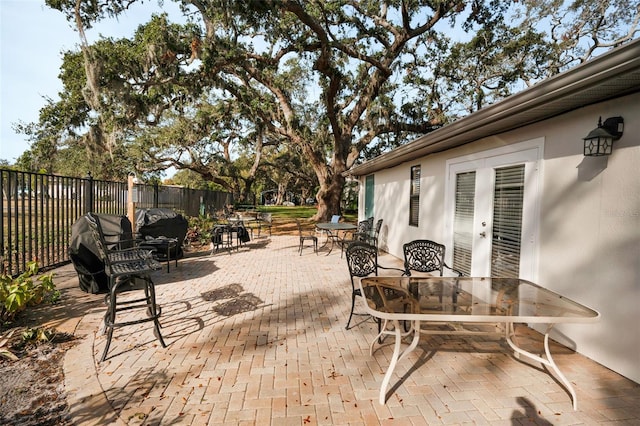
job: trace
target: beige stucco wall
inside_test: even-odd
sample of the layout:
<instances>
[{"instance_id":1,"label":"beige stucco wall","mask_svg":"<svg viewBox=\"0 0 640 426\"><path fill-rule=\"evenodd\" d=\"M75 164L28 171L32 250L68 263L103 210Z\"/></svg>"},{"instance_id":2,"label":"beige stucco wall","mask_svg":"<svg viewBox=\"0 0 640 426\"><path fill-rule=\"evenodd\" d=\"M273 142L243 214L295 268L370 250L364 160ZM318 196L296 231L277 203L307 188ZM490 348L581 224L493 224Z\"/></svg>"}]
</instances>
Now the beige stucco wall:
<instances>
[{"instance_id":1,"label":"beige stucco wall","mask_svg":"<svg viewBox=\"0 0 640 426\"><path fill-rule=\"evenodd\" d=\"M636 382L640 382L640 267L640 93L584 108L518 130L488 138L442 153L429 156L375 173L375 217L384 219L380 245L388 252L402 258L402 243L422 237L444 242L446 160L531 139L544 138L544 159L541 168L540 202L537 276L539 284L598 310L603 317L597 324L560 326L556 337L570 347ZM582 155L582 138L596 126L599 115L604 118L620 115L625 119L624 136L614 144L613 154L609 157L587 158ZM408 227L410 179L410 167L418 164L422 166L420 227Z\"/></svg>"},{"instance_id":2,"label":"beige stucco wall","mask_svg":"<svg viewBox=\"0 0 640 426\"><path fill-rule=\"evenodd\" d=\"M577 351L640 383L640 270L640 93L617 100L583 108L555 120L548 120L547 126L531 126L532 131L547 131L545 145L541 218L539 278L543 285L600 311L603 317L599 323L589 326L569 325L559 328L576 345ZM611 157L583 157L579 138L576 144L572 135L584 136L594 127L600 115L604 118L620 115L625 119L624 136L616 142Z\"/></svg>"}]
</instances>

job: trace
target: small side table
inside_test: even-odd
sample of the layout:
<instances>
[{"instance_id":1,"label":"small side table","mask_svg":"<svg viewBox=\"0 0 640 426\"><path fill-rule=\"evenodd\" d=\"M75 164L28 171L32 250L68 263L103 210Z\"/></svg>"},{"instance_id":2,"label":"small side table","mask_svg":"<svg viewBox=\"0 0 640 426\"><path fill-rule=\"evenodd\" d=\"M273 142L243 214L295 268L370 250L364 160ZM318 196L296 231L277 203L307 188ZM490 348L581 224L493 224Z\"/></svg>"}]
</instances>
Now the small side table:
<instances>
[{"instance_id":1,"label":"small side table","mask_svg":"<svg viewBox=\"0 0 640 426\"><path fill-rule=\"evenodd\" d=\"M177 238L155 238L151 239L147 239L140 243L139 246L140 248L144 248L152 250L154 255L158 260L162 260L158 254L161 253L166 253L167 274L170 272L171 255L172 251L175 253L174 257L175 265L177 268L178 260L178 242Z\"/></svg>"}]
</instances>

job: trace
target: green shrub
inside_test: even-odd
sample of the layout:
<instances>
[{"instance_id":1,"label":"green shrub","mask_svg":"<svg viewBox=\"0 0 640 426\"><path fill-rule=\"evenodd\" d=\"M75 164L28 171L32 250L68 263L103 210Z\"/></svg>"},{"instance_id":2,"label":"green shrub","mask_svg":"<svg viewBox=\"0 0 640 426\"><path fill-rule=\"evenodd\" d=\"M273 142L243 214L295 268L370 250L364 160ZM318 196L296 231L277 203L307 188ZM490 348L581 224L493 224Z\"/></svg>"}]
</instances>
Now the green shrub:
<instances>
[{"instance_id":1,"label":"green shrub","mask_svg":"<svg viewBox=\"0 0 640 426\"><path fill-rule=\"evenodd\" d=\"M14 361L18 360L18 357L12 352L8 349L10 339L16 329L10 331L5 334L0 334L0 357L7 358Z\"/></svg>"},{"instance_id":2,"label":"green shrub","mask_svg":"<svg viewBox=\"0 0 640 426\"><path fill-rule=\"evenodd\" d=\"M202 244L208 244L211 240L211 232L215 223L214 219L208 217L202 216L196 217L188 217L189 227L187 233L187 239L189 243L198 242Z\"/></svg>"},{"instance_id":3,"label":"green shrub","mask_svg":"<svg viewBox=\"0 0 640 426\"><path fill-rule=\"evenodd\" d=\"M47 342L51 341L54 335L54 331L48 329L37 327L39 328L28 328L23 331L22 336L23 341L28 342Z\"/></svg>"},{"instance_id":4,"label":"green shrub","mask_svg":"<svg viewBox=\"0 0 640 426\"><path fill-rule=\"evenodd\" d=\"M27 264L27 270L22 274L14 278L4 274L0 275L0 322L5 323L13 320L18 313L23 311L29 306L37 305L45 302L54 303L59 299L60 295L53 282L53 273L43 275L34 280L34 276L38 274L38 267L37 262L33 261Z\"/></svg>"}]
</instances>

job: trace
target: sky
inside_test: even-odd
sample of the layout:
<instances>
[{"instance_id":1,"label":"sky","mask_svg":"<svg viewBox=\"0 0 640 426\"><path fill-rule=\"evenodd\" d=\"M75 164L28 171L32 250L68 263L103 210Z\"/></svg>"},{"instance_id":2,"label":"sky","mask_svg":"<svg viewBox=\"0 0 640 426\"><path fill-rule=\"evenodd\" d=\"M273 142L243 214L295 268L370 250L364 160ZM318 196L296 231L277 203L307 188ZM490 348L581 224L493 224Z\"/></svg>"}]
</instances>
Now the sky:
<instances>
[{"instance_id":1,"label":"sky","mask_svg":"<svg viewBox=\"0 0 640 426\"><path fill-rule=\"evenodd\" d=\"M13 124L20 122L29 123L39 121L39 111L46 103L45 98L59 99L58 93L63 89L58 77L64 50L78 50L79 37L63 14L46 6L43 0L0 0L0 158L8 161L12 164L25 150L29 149L29 143L23 135L13 132ZM87 32L88 42L93 42L101 34L112 37L126 37L132 35L137 27L148 20L153 12L162 12L156 1L152 0L136 6L122 15L117 21L113 20L99 25ZM165 7L176 7L173 2L165 1Z\"/></svg>"}]
</instances>

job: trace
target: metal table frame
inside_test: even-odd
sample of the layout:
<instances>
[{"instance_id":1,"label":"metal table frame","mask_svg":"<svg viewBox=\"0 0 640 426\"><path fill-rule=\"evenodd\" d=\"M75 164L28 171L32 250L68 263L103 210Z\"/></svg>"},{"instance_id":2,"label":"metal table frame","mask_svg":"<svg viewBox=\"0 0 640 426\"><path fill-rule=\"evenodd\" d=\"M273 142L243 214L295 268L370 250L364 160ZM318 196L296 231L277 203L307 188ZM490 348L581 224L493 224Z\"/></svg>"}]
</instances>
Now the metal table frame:
<instances>
[{"instance_id":1,"label":"metal table frame","mask_svg":"<svg viewBox=\"0 0 640 426\"><path fill-rule=\"evenodd\" d=\"M340 222L336 223L330 222L324 223L317 223L316 228L325 232L327 237L322 247L326 247L330 239L331 241L331 246L327 254L327 256L331 253L336 242L336 241L340 244L342 240L339 235L339 231L355 231L358 227L355 225L350 223Z\"/></svg>"},{"instance_id":2,"label":"metal table frame","mask_svg":"<svg viewBox=\"0 0 640 426\"><path fill-rule=\"evenodd\" d=\"M421 334L430 332L421 328L421 322L481 323L503 323L506 342L513 350L516 358L522 355L551 368L571 396L574 410L577 410L577 396L570 382L560 370L550 354L549 335L554 326L559 323L588 323L597 321L600 316L598 312L551 291L525 280L505 278L460 277L368 277L359 281L360 290L366 301L365 308L369 314L384 321L380 332L370 345L370 354L373 354L375 345L386 335L395 336L394 349L390 363L381 385L379 397L380 404L385 405L387 388L396 365L417 347ZM514 340L514 323L530 323L547 324L544 336L544 356L533 354L519 347ZM401 345L404 338L413 335L410 344L402 350ZM438 300L430 305L420 300L430 298ZM400 322L409 323L411 327L401 326Z\"/></svg>"},{"instance_id":3,"label":"metal table frame","mask_svg":"<svg viewBox=\"0 0 640 426\"><path fill-rule=\"evenodd\" d=\"M153 251L155 255L159 258L157 254L157 249L162 247L162 250L166 251L166 260L167 273L171 272L170 271L170 266L171 260L175 261L175 267L179 266L178 265L178 251L179 247L177 238L152 238L150 239L142 240L139 245L140 248L147 248ZM172 251L176 254L172 260L171 254Z\"/></svg>"}]
</instances>

